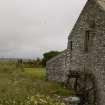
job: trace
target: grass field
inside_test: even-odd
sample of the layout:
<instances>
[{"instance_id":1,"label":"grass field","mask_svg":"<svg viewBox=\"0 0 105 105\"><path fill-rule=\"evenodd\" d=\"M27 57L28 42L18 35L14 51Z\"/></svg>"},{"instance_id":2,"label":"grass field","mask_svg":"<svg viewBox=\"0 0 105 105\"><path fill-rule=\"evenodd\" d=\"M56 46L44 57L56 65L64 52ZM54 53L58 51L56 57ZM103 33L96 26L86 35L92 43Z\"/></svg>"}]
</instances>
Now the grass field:
<instances>
[{"instance_id":1,"label":"grass field","mask_svg":"<svg viewBox=\"0 0 105 105\"><path fill-rule=\"evenodd\" d=\"M43 68L23 68L22 66L18 66L15 62L1 62L0 60L0 105L64 105L64 104L55 98L58 96L69 96L75 93L71 90L66 88L62 85L53 81L45 81L45 69Z\"/></svg>"},{"instance_id":2,"label":"grass field","mask_svg":"<svg viewBox=\"0 0 105 105\"><path fill-rule=\"evenodd\" d=\"M29 76L33 77L44 80L45 78L45 69L43 68L24 68L25 70L26 75L31 75Z\"/></svg>"},{"instance_id":3,"label":"grass field","mask_svg":"<svg viewBox=\"0 0 105 105\"><path fill-rule=\"evenodd\" d=\"M65 86L61 84L54 81L45 81L45 69L43 68L25 68L25 75L30 76L32 77L30 78L34 78L38 80L39 81L40 80L41 85L42 89L39 90L44 90L45 94L44 92L45 95L47 93L51 95L52 94L56 94L66 96L70 96L68 95L74 94L74 92L69 90L70 89L65 88Z\"/></svg>"}]
</instances>

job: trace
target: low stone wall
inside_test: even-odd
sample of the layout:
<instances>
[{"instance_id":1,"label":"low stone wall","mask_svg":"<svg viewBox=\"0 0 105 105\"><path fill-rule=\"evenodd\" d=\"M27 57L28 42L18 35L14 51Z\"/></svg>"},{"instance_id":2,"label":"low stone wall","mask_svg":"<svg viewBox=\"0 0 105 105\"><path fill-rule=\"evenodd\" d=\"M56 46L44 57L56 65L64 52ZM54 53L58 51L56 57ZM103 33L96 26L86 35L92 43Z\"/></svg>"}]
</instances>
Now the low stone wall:
<instances>
[{"instance_id":1,"label":"low stone wall","mask_svg":"<svg viewBox=\"0 0 105 105\"><path fill-rule=\"evenodd\" d=\"M66 50L64 51L60 54L48 61L46 65L47 65L46 68L46 78L49 80L53 80L59 82L65 82L67 76L66 75L66 68L65 70L66 64L66 53L67 51Z\"/></svg>"}]
</instances>

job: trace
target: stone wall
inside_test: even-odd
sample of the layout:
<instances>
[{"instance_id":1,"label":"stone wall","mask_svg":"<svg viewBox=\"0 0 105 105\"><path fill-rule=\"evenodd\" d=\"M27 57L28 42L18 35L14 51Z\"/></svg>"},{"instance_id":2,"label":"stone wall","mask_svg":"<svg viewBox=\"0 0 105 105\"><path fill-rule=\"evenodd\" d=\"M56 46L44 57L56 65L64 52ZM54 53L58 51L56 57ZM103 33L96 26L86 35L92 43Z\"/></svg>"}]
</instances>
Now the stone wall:
<instances>
[{"instance_id":1,"label":"stone wall","mask_svg":"<svg viewBox=\"0 0 105 105\"><path fill-rule=\"evenodd\" d=\"M60 54L53 58L47 62L46 71L47 69L46 74L46 78L49 80L53 80L59 82L64 82L66 78L65 79L66 75L65 67L66 65L66 51L68 50L63 51L61 54Z\"/></svg>"},{"instance_id":2,"label":"stone wall","mask_svg":"<svg viewBox=\"0 0 105 105\"><path fill-rule=\"evenodd\" d=\"M88 0L83 10L80 15L80 16L75 25L70 35L69 34L68 45L67 50L63 53L50 61L47 64L47 76L49 80L56 80L61 82L67 80L68 80L69 84L71 85L71 84L75 87L77 92L80 96L80 98L82 94L82 98L81 100L86 102L89 104L93 104L93 102L99 105L105 105L105 9L103 9L97 1L100 1L98 0ZM86 36L88 33L88 38L86 38ZM89 98L84 98L87 97ZM99 0L101 1L103 0Z\"/></svg>"},{"instance_id":3,"label":"stone wall","mask_svg":"<svg viewBox=\"0 0 105 105\"><path fill-rule=\"evenodd\" d=\"M72 48L71 55L72 55L70 59L71 61L69 66L70 66L71 71L79 71L91 74L94 76L96 90L96 100L99 105L105 105L105 11L100 7L98 3L93 0L89 0L86 5L81 14L69 38L69 42L72 41ZM87 30L89 33L89 38L88 47L88 51L85 51L85 37Z\"/></svg>"}]
</instances>

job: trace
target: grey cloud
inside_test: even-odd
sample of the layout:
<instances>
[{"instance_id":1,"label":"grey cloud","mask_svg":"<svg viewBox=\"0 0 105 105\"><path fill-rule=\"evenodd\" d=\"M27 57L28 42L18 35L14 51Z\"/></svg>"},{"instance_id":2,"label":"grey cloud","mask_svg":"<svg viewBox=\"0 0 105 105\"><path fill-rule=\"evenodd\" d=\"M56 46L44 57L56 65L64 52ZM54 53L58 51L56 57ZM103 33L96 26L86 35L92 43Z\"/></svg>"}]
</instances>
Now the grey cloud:
<instances>
[{"instance_id":1,"label":"grey cloud","mask_svg":"<svg viewBox=\"0 0 105 105\"><path fill-rule=\"evenodd\" d=\"M62 50L66 48L67 44L67 38L69 33L77 19L80 13L80 12L85 4L86 0L1 0L0 3L0 57L4 57L2 56L9 57L21 57L26 58L41 57L41 54L46 51L53 50Z\"/></svg>"}]
</instances>

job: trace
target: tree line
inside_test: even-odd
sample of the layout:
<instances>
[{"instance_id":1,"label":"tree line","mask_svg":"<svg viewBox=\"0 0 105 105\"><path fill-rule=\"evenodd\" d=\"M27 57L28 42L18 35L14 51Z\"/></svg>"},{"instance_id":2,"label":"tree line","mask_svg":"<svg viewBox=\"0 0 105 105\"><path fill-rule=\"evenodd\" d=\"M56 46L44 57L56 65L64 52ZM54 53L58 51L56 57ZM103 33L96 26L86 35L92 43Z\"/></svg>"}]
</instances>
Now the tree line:
<instances>
[{"instance_id":1,"label":"tree line","mask_svg":"<svg viewBox=\"0 0 105 105\"><path fill-rule=\"evenodd\" d=\"M43 54L43 58L29 59L26 60L22 59L18 59L17 62L19 64L21 64L25 67L45 67L46 66L46 62L56 56L62 52L59 51L48 51L50 52L46 52Z\"/></svg>"}]
</instances>

